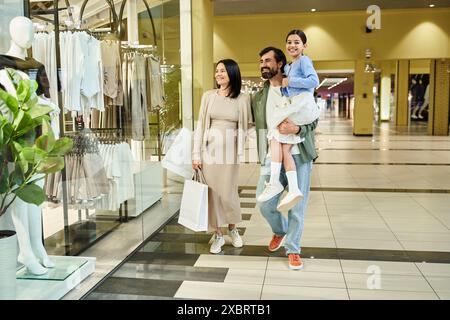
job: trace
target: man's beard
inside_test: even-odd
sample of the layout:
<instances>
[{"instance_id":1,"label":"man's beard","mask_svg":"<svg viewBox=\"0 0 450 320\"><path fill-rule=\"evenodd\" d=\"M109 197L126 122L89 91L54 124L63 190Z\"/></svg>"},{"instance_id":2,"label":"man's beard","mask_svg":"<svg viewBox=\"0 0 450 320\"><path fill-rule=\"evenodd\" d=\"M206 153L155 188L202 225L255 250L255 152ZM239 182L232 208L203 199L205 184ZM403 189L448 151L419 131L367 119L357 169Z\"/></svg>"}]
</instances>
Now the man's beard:
<instances>
[{"instance_id":1,"label":"man's beard","mask_svg":"<svg viewBox=\"0 0 450 320\"><path fill-rule=\"evenodd\" d=\"M261 74L262 78L268 80L272 78L278 74L278 70L271 69L267 68L261 68Z\"/></svg>"}]
</instances>

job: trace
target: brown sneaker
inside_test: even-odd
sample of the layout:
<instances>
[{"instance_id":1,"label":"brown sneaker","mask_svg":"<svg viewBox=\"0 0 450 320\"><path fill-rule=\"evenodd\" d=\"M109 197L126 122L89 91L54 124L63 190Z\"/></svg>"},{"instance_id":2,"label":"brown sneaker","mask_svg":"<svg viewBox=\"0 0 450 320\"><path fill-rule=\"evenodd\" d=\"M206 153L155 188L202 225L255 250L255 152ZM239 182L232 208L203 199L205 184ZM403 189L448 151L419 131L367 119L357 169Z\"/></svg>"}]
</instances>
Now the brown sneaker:
<instances>
[{"instance_id":1,"label":"brown sneaker","mask_svg":"<svg viewBox=\"0 0 450 320\"><path fill-rule=\"evenodd\" d=\"M285 237L285 235L281 236L275 235L273 235L273 237L270 242L268 247L269 251L273 252L278 250L281 246Z\"/></svg>"},{"instance_id":2,"label":"brown sneaker","mask_svg":"<svg viewBox=\"0 0 450 320\"><path fill-rule=\"evenodd\" d=\"M289 262L289 268L294 270L298 270L303 269L303 263L301 259L299 254L288 254Z\"/></svg>"}]
</instances>

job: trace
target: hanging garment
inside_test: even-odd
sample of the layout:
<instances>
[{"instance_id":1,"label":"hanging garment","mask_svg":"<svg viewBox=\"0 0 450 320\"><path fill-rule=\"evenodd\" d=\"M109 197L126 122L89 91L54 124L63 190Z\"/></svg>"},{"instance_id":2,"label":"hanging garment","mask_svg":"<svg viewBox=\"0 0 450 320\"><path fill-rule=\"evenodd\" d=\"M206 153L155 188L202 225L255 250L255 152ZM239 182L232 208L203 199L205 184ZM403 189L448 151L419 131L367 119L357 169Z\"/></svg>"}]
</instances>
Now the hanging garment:
<instances>
[{"instance_id":1,"label":"hanging garment","mask_svg":"<svg viewBox=\"0 0 450 320\"><path fill-rule=\"evenodd\" d=\"M151 78L150 82L151 90L151 106L152 110L158 107L163 107L165 102L164 90L161 71L160 68L160 63L157 59L153 57L149 57L149 63L148 65L150 69Z\"/></svg>"},{"instance_id":2,"label":"hanging garment","mask_svg":"<svg viewBox=\"0 0 450 320\"><path fill-rule=\"evenodd\" d=\"M129 76L129 102L131 105L132 140L141 141L150 137L150 130L149 132L147 104L148 105L146 90L146 58L140 54L136 54L132 58L129 64L129 68L128 72Z\"/></svg>"}]
</instances>

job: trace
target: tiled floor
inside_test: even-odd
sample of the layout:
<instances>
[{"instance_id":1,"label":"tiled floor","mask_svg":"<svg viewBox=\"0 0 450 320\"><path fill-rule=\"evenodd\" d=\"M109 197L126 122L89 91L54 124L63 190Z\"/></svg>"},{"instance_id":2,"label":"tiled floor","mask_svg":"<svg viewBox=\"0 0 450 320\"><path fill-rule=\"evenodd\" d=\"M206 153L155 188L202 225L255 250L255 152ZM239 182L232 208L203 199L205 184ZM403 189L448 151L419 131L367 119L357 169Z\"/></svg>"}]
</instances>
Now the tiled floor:
<instances>
[{"instance_id":1,"label":"tiled floor","mask_svg":"<svg viewBox=\"0 0 450 320\"><path fill-rule=\"evenodd\" d=\"M259 174L258 164L248 163L241 165L240 192L243 220L238 226L245 243L243 248L233 248L228 237L220 255L209 254L210 234L193 232L179 225L175 217L158 235L150 239L113 274L90 294L86 299L279 299L283 300L320 299L358 300L363 299L450 299L450 137L426 136L426 127L422 122L410 128L395 127L384 124L376 128L374 137L353 137L350 121L326 118L319 123L316 138L320 156L313 169L311 194L305 219L305 226L301 242L305 268L300 271L289 270L283 251L269 253L266 247L271 236L270 228L255 207L255 189Z\"/></svg>"}]
</instances>

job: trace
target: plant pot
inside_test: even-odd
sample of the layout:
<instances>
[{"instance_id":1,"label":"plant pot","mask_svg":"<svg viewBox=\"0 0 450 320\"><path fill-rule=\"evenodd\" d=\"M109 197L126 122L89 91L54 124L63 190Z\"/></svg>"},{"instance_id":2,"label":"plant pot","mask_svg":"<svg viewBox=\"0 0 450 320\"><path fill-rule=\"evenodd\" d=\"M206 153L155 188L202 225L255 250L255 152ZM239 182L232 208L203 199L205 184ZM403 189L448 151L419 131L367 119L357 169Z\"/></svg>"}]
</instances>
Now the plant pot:
<instances>
[{"instance_id":1,"label":"plant pot","mask_svg":"<svg viewBox=\"0 0 450 320\"><path fill-rule=\"evenodd\" d=\"M5 230L0 230L0 300L10 300L16 298L16 283L17 251L18 251L17 244L17 236L15 231Z\"/></svg>"}]
</instances>

